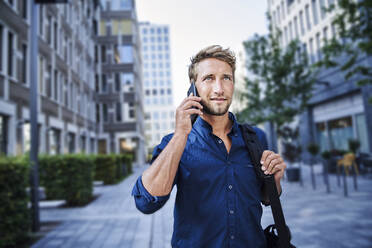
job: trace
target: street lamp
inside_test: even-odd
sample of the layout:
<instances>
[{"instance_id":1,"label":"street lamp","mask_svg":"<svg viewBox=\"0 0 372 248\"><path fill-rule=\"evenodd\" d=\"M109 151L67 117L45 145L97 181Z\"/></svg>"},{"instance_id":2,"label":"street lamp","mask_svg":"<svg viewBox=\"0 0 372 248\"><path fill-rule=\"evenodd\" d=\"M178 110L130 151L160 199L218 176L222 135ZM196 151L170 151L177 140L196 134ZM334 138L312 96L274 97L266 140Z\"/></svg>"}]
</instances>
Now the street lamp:
<instances>
[{"instance_id":1,"label":"street lamp","mask_svg":"<svg viewBox=\"0 0 372 248\"><path fill-rule=\"evenodd\" d=\"M38 80L37 82L38 61L37 57L38 53L38 31L37 29L38 4L47 4L68 3L68 0L32 0L31 3L32 6L31 11L31 25L30 32L31 54L31 71L30 94L30 111L31 133L31 148L30 153L31 171L30 175L31 189L31 195L32 227L32 231L36 232L40 230L39 202L39 192L38 190L39 186L38 163L38 132L39 132L37 124L37 100Z\"/></svg>"}]
</instances>

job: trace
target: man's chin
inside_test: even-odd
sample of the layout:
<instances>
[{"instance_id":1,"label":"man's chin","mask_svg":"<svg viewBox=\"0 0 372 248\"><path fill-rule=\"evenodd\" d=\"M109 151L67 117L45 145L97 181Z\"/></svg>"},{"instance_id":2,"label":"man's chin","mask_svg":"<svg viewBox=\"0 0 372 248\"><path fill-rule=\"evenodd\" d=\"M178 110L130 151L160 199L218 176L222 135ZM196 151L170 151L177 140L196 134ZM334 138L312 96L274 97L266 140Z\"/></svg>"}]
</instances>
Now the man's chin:
<instances>
[{"instance_id":1,"label":"man's chin","mask_svg":"<svg viewBox=\"0 0 372 248\"><path fill-rule=\"evenodd\" d=\"M224 109L220 110L222 109L213 109L204 107L203 111L207 114L217 116L221 116L225 115L228 111L228 108Z\"/></svg>"}]
</instances>

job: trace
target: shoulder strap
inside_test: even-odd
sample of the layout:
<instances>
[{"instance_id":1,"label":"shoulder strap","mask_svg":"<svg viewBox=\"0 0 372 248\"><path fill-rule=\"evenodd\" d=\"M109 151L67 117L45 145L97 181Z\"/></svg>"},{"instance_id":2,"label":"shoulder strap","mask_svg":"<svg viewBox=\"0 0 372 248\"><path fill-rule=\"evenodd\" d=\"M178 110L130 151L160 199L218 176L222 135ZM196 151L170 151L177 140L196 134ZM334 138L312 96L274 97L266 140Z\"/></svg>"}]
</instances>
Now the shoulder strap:
<instances>
[{"instance_id":1,"label":"shoulder strap","mask_svg":"<svg viewBox=\"0 0 372 248\"><path fill-rule=\"evenodd\" d=\"M265 175L261 169L260 161L263 151L263 149L254 130L249 124L240 125L244 141L253 163L257 175L260 179L264 181L264 186L267 190L273 216L276 228L277 228L279 239L280 248L286 248L290 247L290 239L291 239L288 227L286 225L285 220L277 190L274 177L273 175Z\"/></svg>"}]
</instances>

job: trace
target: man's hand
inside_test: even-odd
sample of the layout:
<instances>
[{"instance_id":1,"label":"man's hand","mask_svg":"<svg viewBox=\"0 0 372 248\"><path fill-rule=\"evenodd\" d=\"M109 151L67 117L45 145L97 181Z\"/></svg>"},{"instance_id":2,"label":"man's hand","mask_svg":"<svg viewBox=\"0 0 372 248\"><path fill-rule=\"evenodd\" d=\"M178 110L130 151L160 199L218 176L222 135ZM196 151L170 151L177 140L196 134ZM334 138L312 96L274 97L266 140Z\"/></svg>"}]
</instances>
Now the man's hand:
<instances>
[{"instance_id":1,"label":"man's hand","mask_svg":"<svg viewBox=\"0 0 372 248\"><path fill-rule=\"evenodd\" d=\"M176 121L175 134L187 135L191 132L192 126L191 122L190 115L195 114L201 115L203 114L202 110L203 106L199 103L202 99L199 97L190 95L189 97L185 98L179 106L176 111ZM192 107L196 107L197 108L192 108Z\"/></svg>"},{"instance_id":2,"label":"man's hand","mask_svg":"<svg viewBox=\"0 0 372 248\"><path fill-rule=\"evenodd\" d=\"M262 155L261 160L262 169L266 175L270 174L274 174L274 176L276 184L280 186L280 181L283 176L284 176L284 172L286 167L286 165L283 159L280 155L273 152L274 151L265 150Z\"/></svg>"}]
</instances>

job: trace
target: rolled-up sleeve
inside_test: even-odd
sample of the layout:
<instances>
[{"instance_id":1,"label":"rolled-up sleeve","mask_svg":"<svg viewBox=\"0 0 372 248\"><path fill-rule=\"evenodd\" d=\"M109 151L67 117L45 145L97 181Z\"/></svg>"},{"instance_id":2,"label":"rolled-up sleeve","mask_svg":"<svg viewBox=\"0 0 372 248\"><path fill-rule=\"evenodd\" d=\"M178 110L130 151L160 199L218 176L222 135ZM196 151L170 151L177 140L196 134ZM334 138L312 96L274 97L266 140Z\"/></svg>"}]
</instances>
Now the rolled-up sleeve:
<instances>
[{"instance_id":1,"label":"rolled-up sleeve","mask_svg":"<svg viewBox=\"0 0 372 248\"><path fill-rule=\"evenodd\" d=\"M145 214L151 214L158 210L159 209L166 203L170 196L170 194L163 196L152 196L146 189L143 185L142 180L142 176L139 176L134 186L132 191L132 195L134 196L136 206L138 210Z\"/></svg>"},{"instance_id":2,"label":"rolled-up sleeve","mask_svg":"<svg viewBox=\"0 0 372 248\"><path fill-rule=\"evenodd\" d=\"M170 196L170 194L162 196L154 196L150 194L144 186L142 182L142 175L138 177L138 178L132 190L132 196L134 196L135 203L138 210L145 214L151 214L160 209L166 203ZM153 153L153 157L151 161L151 164L157 157L166 146L173 135L166 135L162 140L160 144L154 149ZM174 186L175 182L173 185Z\"/></svg>"}]
</instances>

